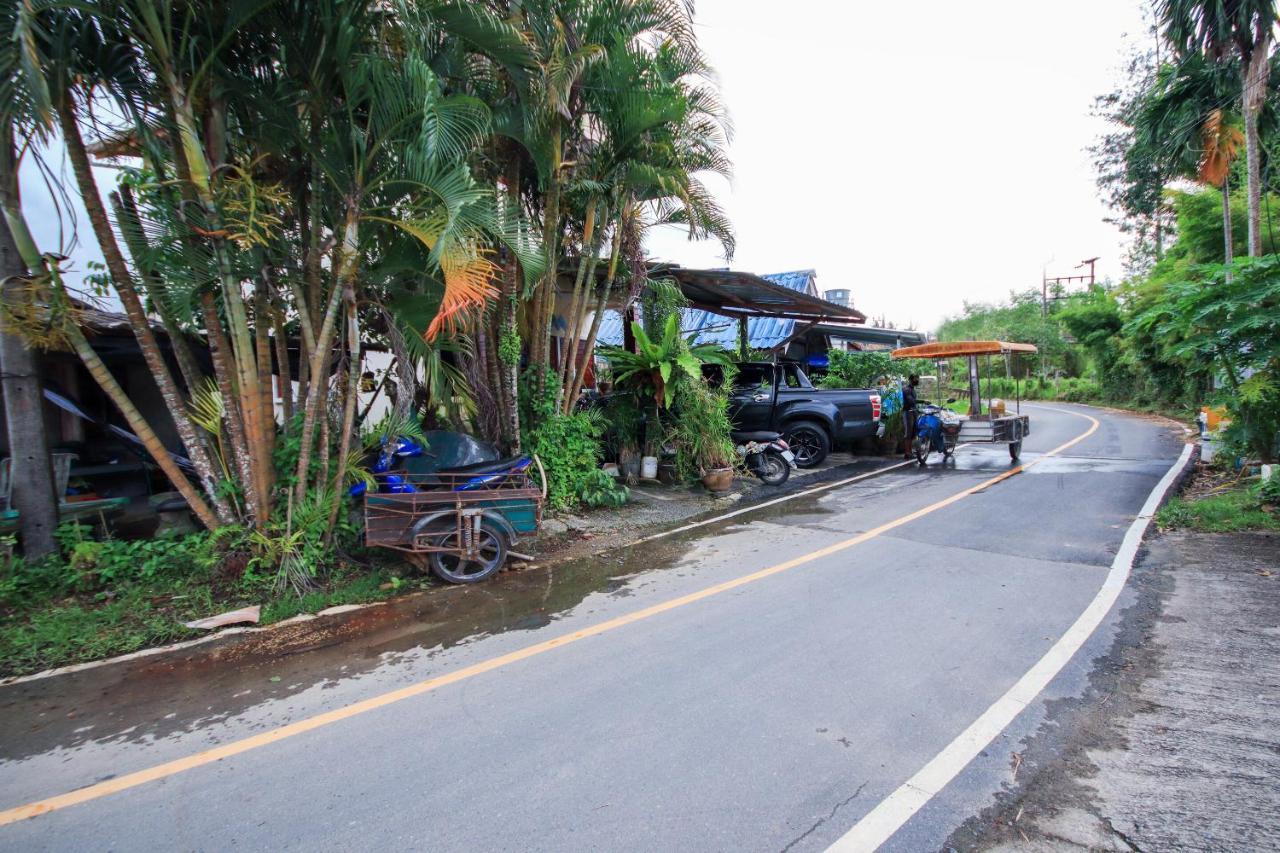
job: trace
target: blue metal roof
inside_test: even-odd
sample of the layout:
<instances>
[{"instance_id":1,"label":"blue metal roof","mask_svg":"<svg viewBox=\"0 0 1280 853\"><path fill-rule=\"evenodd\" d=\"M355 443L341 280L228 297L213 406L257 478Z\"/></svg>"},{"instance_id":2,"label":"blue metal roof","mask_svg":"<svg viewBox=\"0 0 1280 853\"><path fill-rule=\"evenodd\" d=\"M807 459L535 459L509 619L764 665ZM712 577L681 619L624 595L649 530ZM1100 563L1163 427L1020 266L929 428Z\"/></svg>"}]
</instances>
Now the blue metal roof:
<instances>
[{"instance_id":1,"label":"blue metal roof","mask_svg":"<svg viewBox=\"0 0 1280 853\"><path fill-rule=\"evenodd\" d=\"M737 347L738 327L736 319L700 309L682 309L681 332L686 336L697 332L696 343L715 343L732 350ZM794 332L796 320L766 317L752 317L747 320L749 346L755 349L769 349L788 339ZM760 275L764 279L792 290L816 296L815 271L811 269ZM608 309L602 319L596 342L603 344L621 345L623 341L623 325L621 316L615 311Z\"/></svg>"}]
</instances>

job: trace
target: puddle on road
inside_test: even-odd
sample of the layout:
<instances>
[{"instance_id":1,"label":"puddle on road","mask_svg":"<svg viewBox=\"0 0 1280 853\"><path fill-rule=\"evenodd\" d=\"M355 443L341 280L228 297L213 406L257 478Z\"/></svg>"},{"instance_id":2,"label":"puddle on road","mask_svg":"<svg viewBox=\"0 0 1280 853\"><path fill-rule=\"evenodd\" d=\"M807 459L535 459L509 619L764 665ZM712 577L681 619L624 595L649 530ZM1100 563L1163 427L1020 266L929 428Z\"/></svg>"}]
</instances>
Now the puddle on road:
<instances>
[{"instance_id":1,"label":"puddle on road","mask_svg":"<svg viewBox=\"0 0 1280 853\"><path fill-rule=\"evenodd\" d=\"M350 680L381 678L396 685L426 676L419 664L443 651L498 634L538 630L573 613L590 596L631 597L664 572L688 573L699 559L729 549L747 554L741 535L753 522L786 519L787 527L817 526L849 505L824 505L825 492L634 546L624 546L550 567L508 572L475 587L435 587L416 595L327 620L321 629L305 623L83 671L0 687L0 765L51 752L66 753L88 745L106 746L155 741L249 714L252 727L261 727L263 714L293 716L292 702L308 690L334 688Z\"/></svg>"},{"instance_id":2,"label":"puddle on road","mask_svg":"<svg viewBox=\"0 0 1280 853\"><path fill-rule=\"evenodd\" d=\"M321 631L308 624L232 638L212 644L65 675L0 687L0 761L15 761L56 748L69 749L88 743L124 743L154 740L234 717L261 704L282 702L315 686L326 687L347 679L360 678L403 661L409 652L428 656L490 635L543 628L575 608L593 593L619 597L631 595L643 575L680 568L689 549L687 535L571 561L551 568L506 572L487 583L471 587L439 587L383 605L366 608L328 622Z\"/></svg>"}]
</instances>

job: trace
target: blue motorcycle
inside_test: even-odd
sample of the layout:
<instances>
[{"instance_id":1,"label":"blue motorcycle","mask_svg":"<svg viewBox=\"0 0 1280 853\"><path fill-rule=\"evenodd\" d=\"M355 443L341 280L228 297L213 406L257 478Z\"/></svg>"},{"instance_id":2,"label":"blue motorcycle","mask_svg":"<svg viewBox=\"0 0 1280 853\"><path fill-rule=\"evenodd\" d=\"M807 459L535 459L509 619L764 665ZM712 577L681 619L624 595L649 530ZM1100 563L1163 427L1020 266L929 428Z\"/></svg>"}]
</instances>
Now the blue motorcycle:
<instances>
[{"instance_id":1,"label":"blue motorcycle","mask_svg":"<svg viewBox=\"0 0 1280 853\"><path fill-rule=\"evenodd\" d=\"M954 454L961 426L960 418L948 409L928 403L918 405L912 449L915 457L920 466L926 464L928 456L934 452L941 452L945 460Z\"/></svg>"}]
</instances>

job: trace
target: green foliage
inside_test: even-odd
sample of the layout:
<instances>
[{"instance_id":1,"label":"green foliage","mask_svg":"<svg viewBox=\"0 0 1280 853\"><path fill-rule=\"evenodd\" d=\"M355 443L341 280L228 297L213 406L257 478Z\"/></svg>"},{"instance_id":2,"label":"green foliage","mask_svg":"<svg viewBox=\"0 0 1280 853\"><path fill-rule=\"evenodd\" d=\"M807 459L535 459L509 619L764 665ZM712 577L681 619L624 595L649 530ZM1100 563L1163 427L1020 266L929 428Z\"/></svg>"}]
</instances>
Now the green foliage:
<instances>
[{"instance_id":1,"label":"green foliage","mask_svg":"<svg viewBox=\"0 0 1280 853\"><path fill-rule=\"evenodd\" d=\"M1011 293L1008 301L1000 304L978 304L965 302L962 315L946 320L937 331L939 341L998 340L1032 343L1040 350L1034 358L1035 368L1048 374L1061 373L1078 376L1085 366L1079 350L1068 342L1058 310L1043 313L1041 294L1038 289ZM1003 375L1005 368L1003 359L991 357L992 366ZM1031 357L1021 357L1019 363L1031 363ZM1063 296L1059 288L1049 296ZM985 359L980 359L980 365L985 366Z\"/></svg>"},{"instance_id":2,"label":"green foliage","mask_svg":"<svg viewBox=\"0 0 1280 853\"><path fill-rule=\"evenodd\" d=\"M933 372L934 364L926 360L894 360L888 351L851 351L833 350L828 353L827 373L818 381L821 388L871 388L885 381L904 381L910 374L925 375Z\"/></svg>"},{"instance_id":3,"label":"green foliage","mask_svg":"<svg viewBox=\"0 0 1280 853\"><path fill-rule=\"evenodd\" d=\"M610 362L618 387L634 389L653 399L659 408L666 408L671 404L673 395L667 392L673 381L678 382L681 376L701 380L701 362L728 363L731 355L715 344L694 344L692 335L688 341L680 337L679 313L672 313L666 318L661 338L651 339L639 323L631 323L636 342L636 352L631 352L621 347L602 347L602 353Z\"/></svg>"},{"instance_id":4,"label":"green foliage","mask_svg":"<svg viewBox=\"0 0 1280 853\"><path fill-rule=\"evenodd\" d=\"M718 389L710 387L700 373L679 383L676 394L674 420L667 437L674 442L677 453L677 467L686 476L732 466L736 459L736 452L730 437L732 426L728 413L730 382L723 382Z\"/></svg>"},{"instance_id":5,"label":"green foliage","mask_svg":"<svg viewBox=\"0 0 1280 853\"><path fill-rule=\"evenodd\" d=\"M1150 341L1163 357L1189 371L1201 372L1212 368L1226 387L1218 397L1227 407L1232 423L1226 439L1265 461L1280 455L1280 325L1275 318L1280 315L1280 256L1236 260L1229 271L1220 265L1193 266L1186 276L1174 278L1156 287L1124 329L1128 334Z\"/></svg>"},{"instance_id":6,"label":"green foliage","mask_svg":"<svg viewBox=\"0 0 1280 853\"><path fill-rule=\"evenodd\" d=\"M498 356L503 365L517 366L520 360L522 345L518 330L513 323L502 327L498 348Z\"/></svg>"},{"instance_id":7,"label":"green foliage","mask_svg":"<svg viewBox=\"0 0 1280 853\"><path fill-rule=\"evenodd\" d=\"M93 539L89 526L67 521L58 527L55 536L59 544L59 553L38 561L10 558L7 575L0 584L0 606L10 606L78 593L99 593L123 585L152 582L160 579L179 580L190 576L202 577L222 559L218 541L211 533L201 532L178 537L164 536L141 540Z\"/></svg>"},{"instance_id":8,"label":"green foliage","mask_svg":"<svg viewBox=\"0 0 1280 853\"><path fill-rule=\"evenodd\" d=\"M619 507L625 504L629 498L629 489L600 468L596 468L586 474L580 485L579 499L586 505L590 507Z\"/></svg>"},{"instance_id":9,"label":"green foliage","mask_svg":"<svg viewBox=\"0 0 1280 853\"><path fill-rule=\"evenodd\" d=\"M594 411L582 411L569 415L555 413L550 415L537 427L525 433L522 444L526 452L538 456L546 472L548 503L555 509L569 509L578 502L599 468L602 443L601 438L606 426L603 416Z\"/></svg>"},{"instance_id":10,"label":"green foliage","mask_svg":"<svg viewBox=\"0 0 1280 853\"><path fill-rule=\"evenodd\" d=\"M330 537L328 523L330 508L336 499L345 505L349 500L346 495L335 496L330 489L316 489L308 492L303 500L282 516L278 515L249 534L247 542L252 554L245 573L245 581L250 584L271 579L274 592L278 595L290 590L300 596L314 588L317 580L334 561L332 544L352 544L358 538L360 529L348 512L341 512Z\"/></svg>"},{"instance_id":11,"label":"green foliage","mask_svg":"<svg viewBox=\"0 0 1280 853\"><path fill-rule=\"evenodd\" d=\"M1267 509L1267 504L1274 508L1275 495L1265 495L1260 487L1235 488L1196 500L1178 497L1172 500L1156 514L1156 523L1162 529L1182 529L1217 533L1256 529L1280 530L1280 515Z\"/></svg>"}]
</instances>

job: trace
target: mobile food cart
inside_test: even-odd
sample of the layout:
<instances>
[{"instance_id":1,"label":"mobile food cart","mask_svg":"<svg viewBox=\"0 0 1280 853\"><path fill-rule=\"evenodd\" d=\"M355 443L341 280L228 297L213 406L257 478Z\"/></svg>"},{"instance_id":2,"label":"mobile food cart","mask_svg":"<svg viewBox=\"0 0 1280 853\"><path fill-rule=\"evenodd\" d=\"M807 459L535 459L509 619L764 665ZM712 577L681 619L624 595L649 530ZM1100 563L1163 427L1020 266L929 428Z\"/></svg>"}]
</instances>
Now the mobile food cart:
<instances>
[{"instance_id":1,"label":"mobile food cart","mask_svg":"<svg viewBox=\"0 0 1280 853\"><path fill-rule=\"evenodd\" d=\"M961 417L958 429L943 429L942 433L945 444L944 454L948 456L958 443L1007 443L1011 459L1016 461L1020 455L1023 438L1030 433L1030 417L1020 413L1020 382L1015 380L1015 413L983 411L982 406L983 397L977 357L995 355L1004 356L1007 362L1020 353L1037 353L1037 347L1032 344L990 340L983 341L938 342L896 349L890 355L895 359L924 359L939 362L954 358L965 358L967 362L969 409L967 416ZM923 450L926 456L929 451L926 446Z\"/></svg>"}]
</instances>

